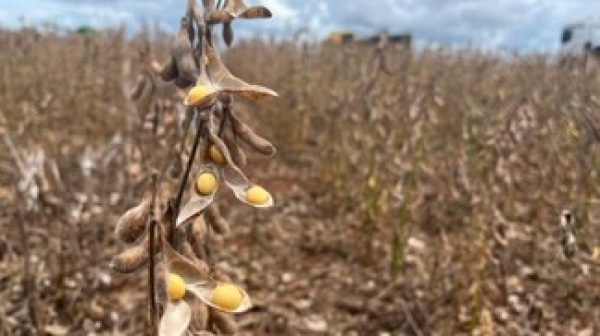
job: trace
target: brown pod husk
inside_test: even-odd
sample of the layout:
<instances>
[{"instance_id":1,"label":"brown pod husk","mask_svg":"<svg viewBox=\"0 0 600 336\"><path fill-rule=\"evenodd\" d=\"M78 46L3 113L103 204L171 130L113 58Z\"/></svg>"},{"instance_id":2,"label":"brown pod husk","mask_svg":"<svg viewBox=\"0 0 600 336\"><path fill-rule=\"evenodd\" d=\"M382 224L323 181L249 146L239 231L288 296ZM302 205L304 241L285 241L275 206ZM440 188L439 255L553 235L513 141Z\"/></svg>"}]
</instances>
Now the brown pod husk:
<instances>
[{"instance_id":1,"label":"brown pod husk","mask_svg":"<svg viewBox=\"0 0 600 336\"><path fill-rule=\"evenodd\" d=\"M161 78L164 81L168 82L175 79L177 77L178 73L175 61L173 57L170 57L161 68L158 72L158 74Z\"/></svg>"},{"instance_id":2,"label":"brown pod husk","mask_svg":"<svg viewBox=\"0 0 600 336\"><path fill-rule=\"evenodd\" d=\"M187 233L187 239L195 256L201 259L205 257L205 253L204 246L206 236L207 229L207 225L202 216L197 217L192 224L188 226Z\"/></svg>"},{"instance_id":3,"label":"brown pod husk","mask_svg":"<svg viewBox=\"0 0 600 336\"><path fill-rule=\"evenodd\" d=\"M188 19L184 17L182 19L180 28L173 44L172 55L175 61L179 79L181 84L191 82L192 84L196 82L198 77L198 70L193 55L193 48L188 35Z\"/></svg>"},{"instance_id":4,"label":"brown pod husk","mask_svg":"<svg viewBox=\"0 0 600 336\"><path fill-rule=\"evenodd\" d=\"M190 226L190 233L195 239L200 240L204 239L207 231L207 226L203 216L198 216L193 222Z\"/></svg>"},{"instance_id":5,"label":"brown pod husk","mask_svg":"<svg viewBox=\"0 0 600 336\"><path fill-rule=\"evenodd\" d=\"M226 22L224 23L223 24L223 29L222 33L224 41L228 47L233 43L234 33L233 35L233 30L231 22Z\"/></svg>"},{"instance_id":6,"label":"brown pod husk","mask_svg":"<svg viewBox=\"0 0 600 336\"><path fill-rule=\"evenodd\" d=\"M143 92L146 87L147 83L146 77L142 75L139 75L136 81L136 83L133 90L130 95L130 99L137 100L141 98Z\"/></svg>"},{"instance_id":7,"label":"brown pod husk","mask_svg":"<svg viewBox=\"0 0 600 336\"><path fill-rule=\"evenodd\" d=\"M164 265L164 263L156 263L155 271L156 291L156 295L159 300L157 301L161 302L165 302L168 298L166 288L166 271Z\"/></svg>"},{"instance_id":8,"label":"brown pod husk","mask_svg":"<svg viewBox=\"0 0 600 336\"><path fill-rule=\"evenodd\" d=\"M140 238L146 230L148 223L148 216L150 211L151 201L152 201L150 193L146 193L141 203L125 212L119 219L116 225L115 234L119 239L125 243L130 244L135 242L140 239Z\"/></svg>"},{"instance_id":9,"label":"brown pod husk","mask_svg":"<svg viewBox=\"0 0 600 336\"><path fill-rule=\"evenodd\" d=\"M191 81L186 78L178 77L179 78L175 79L174 84L180 89L185 90L194 85L194 82Z\"/></svg>"},{"instance_id":10,"label":"brown pod husk","mask_svg":"<svg viewBox=\"0 0 600 336\"><path fill-rule=\"evenodd\" d=\"M207 221L208 221L215 232L220 235L224 235L230 232L230 225L220 214L218 207L214 203L207 208L205 213Z\"/></svg>"},{"instance_id":11,"label":"brown pod husk","mask_svg":"<svg viewBox=\"0 0 600 336\"><path fill-rule=\"evenodd\" d=\"M213 0L202 0L202 2L205 12L209 12L215 10L215 1Z\"/></svg>"},{"instance_id":12,"label":"brown pod husk","mask_svg":"<svg viewBox=\"0 0 600 336\"><path fill-rule=\"evenodd\" d=\"M232 135L226 134L223 140L228 148L230 152L231 157L234 162L238 167L242 167L246 166L247 162L247 158L245 154Z\"/></svg>"},{"instance_id":13,"label":"brown pod husk","mask_svg":"<svg viewBox=\"0 0 600 336\"><path fill-rule=\"evenodd\" d=\"M201 259L199 255L198 255L189 241L184 241L182 244L182 254L189 259L193 261L193 262L203 275L208 275L210 271L210 269L207 263Z\"/></svg>"},{"instance_id":14,"label":"brown pod husk","mask_svg":"<svg viewBox=\"0 0 600 336\"><path fill-rule=\"evenodd\" d=\"M183 165L181 155L177 155L175 156L174 156L173 160L168 170L169 175L172 179L176 179L180 177L183 172Z\"/></svg>"},{"instance_id":15,"label":"brown pod husk","mask_svg":"<svg viewBox=\"0 0 600 336\"><path fill-rule=\"evenodd\" d=\"M194 299L192 304L191 302L192 314L192 319L190 323L190 331L195 332L199 332L204 331L208 328L209 313L208 306L198 299Z\"/></svg>"},{"instance_id":16,"label":"brown pod husk","mask_svg":"<svg viewBox=\"0 0 600 336\"><path fill-rule=\"evenodd\" d=\"M210 13L208 21L208 24L213 25L213 24L229 22L233 19L232 15L223 10L214 10L210 12Z\"/></svg>"},{"instance_id":17,"label":"brown pod husk","mask_svg":"<svg viewBox=\"0 0 600 336\"><path fill-rule=\"evenodd\" d=\"M236 17L246 11L247 7L243 0L228 0L225 5L224 10L229 13L233 16Z\"/></svg>"},{"instance_id":18,"label":"brown pod husk","mask_svg":"<svg viewBox=\"0 0 600 336\"><path fill-rule=\"evenodd\" d=\"M212 46L206 46L205 49L207 62L206 65L206 73L212 82L211 84L220 91L253 100L261 100L271 97L275 97L279 96L276 92L263 86L250 84L232 75L222 61L217 51Z\"/></svg>"},{"instance_id":19,"label":"brown pod husk","mask_svg":"<svg viewBox=\"0 0 600 336\"><path fill-rule=\"evenodd\" d=\"M275 154L276 150L274 146L267 140L256 134L248 125L244 123L235 116L232 111L232 113L230 113L231 117L232 126L234 131L239 137L239 138L245 142L252 148L259 153L264 155L271 156Z\"/></svg>"},{"instance_id":20,"label":"brown pod husk","mask_svg":"<svg viewBox=\"0 0 600 336\"><path fill-rule=\"evenodd\" d=\"M220 282L231 283L232 281L230 277L225 273L222 271L218 269L214 269L211 275L215 281Z\"/></svg>"},{"instance_id":21,"label":"brown pod husk","mask_svg":"<svg viewBox=\"0 0 600 336\"><path fill-rule=\"evenodd\" d=\"M240 18L249 19L257 19L268 18L272 17L272 15L271 11L267 8L263 6L252 6L239 15Z\"/></svg>"},{"instance_id":22,"label":"brown pod husk","mask_svg":"<svg viewBox=\"0 0 600 336\"><path fill-rule=\"evenodd\" d=\"M193 44L195 39L195 31L193 25L193 9L195 5L196 5L195 0L188 0L188 7L186 12L187 22L187 31L189 40L191 44Z\"/></svg>"},{"instance_id":23,"label":"brown pod husk","mask_svg":"<svg viewBox=\"0 0 600 336\"><path fill-rule=\"evenodd\" d=\"M113 258L110 264L110 268L117 272L124 273L129 273L133 272L137 270L141 267L145 265L149 258L149 239L147 234L145 239L137 245L128 248Z\"/></svg>"},{"instance_id":24,"label":"brown pod husk","mask_svg":"<svg viewBox=\"0 0 600 336\"><path fill-rule=\"evenodd\" d=\"M217 331L222 334L231 335L237 333L237 325L233 317L226 313L220 311L209 306L209 324L213 327L213 331Z\"/></svg>"}]
</instances>

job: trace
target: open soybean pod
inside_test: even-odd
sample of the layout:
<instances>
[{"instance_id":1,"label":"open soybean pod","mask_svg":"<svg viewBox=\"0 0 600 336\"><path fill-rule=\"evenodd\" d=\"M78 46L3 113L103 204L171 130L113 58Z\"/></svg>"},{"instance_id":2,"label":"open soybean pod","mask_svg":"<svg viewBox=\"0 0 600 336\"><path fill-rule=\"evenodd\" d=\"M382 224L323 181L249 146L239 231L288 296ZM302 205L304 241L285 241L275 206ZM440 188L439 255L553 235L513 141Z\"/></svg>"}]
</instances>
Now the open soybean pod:
<instances>
[{"instance_id":1,"label":"open soybean pod","mask_svg":"<svg viewBox=\"0 0 600 336\"><path fill-rule=\"evenodd\" d=\"M272 196L263 188L254 184L251 184L246 177L232 159L228 149L222 140L215 134L214 127L214 118L211 114L209 124L209 134L210 140L221 152L226 159L227 165L221 168L221 174L222 178L238 199L247 204L257 207L271 207L274 203Z\"/></svg>"},{"instance_id":2,"label":"open soybean pod","mask_svg":"<svg viewBox=\"0 0 600 336\"><path fill-rule=\"evenodd\" d=\"M205 303L211 307L222 312L231 313L240 313L246 311L252 307L252 303L250 298L246 291L234 283L228 282L222 282L216 281L215 284L190 287L189 290Z\"/></svg>"},{"instance_id":3,"label":"open soybean pod","mask_svg":"<svg viewBox=\"0 0 600 336\"><path fill-rule=\"evenodd\" d=\"M194 107L203 108L208 106L214 104L216 98L217 90L212 84L205 73L201 72L198 78L194 87L190 89L184 101L184 104L189 107Z\"/></svg>"},{"instance_id":4,"label":"open soybean pod","mask_svg":"<svg viewBox=\"0 0 600 336\"><path fill-rule=\"evenodd\" d=\"M200 168L192 188L189 201L184 205L180 211L176 221L176 226L179 226L201 214L207 206L211 203L218 188L219 173L214 165L206 165Z\"/></svg>"},{"instance_id":5,"label":"open soybean pod","mask_svg":"<svg viewBox=\"0 0 600 336\"><path fill-rule=\"evenodd\" d=\"M207 63L206 68L207 74L212 83L217 90L254 100L260 100L271 97L276 97L279 95L276 92L268 88L257 85L250 84L232 75L230 71L226 68L217 52L211 47L207 45L205 49L206 51Z\"/></svg>"},{"instance_id":6,"label":"open soybean pod","mask_svg":"<svg viewBox=\"0 0 600 336\"><path fill-rule=\"evenodd\" d=\"M255 150L260 153L264 155L271 156L275 154L276 150L274 146L267 140L256 134L248 125L243 122L230 110L231 121L233 130L239 137L242 140Z\"/></svg>"}]
</instances>

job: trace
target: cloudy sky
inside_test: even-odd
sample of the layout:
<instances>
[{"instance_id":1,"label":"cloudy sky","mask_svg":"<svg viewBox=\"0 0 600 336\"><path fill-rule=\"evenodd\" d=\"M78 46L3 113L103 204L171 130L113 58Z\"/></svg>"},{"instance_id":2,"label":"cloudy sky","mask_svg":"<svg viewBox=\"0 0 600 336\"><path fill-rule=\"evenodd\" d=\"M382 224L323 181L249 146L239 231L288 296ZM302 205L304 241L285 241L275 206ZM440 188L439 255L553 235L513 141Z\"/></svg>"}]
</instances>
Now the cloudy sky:
<instances>
[{"instance_id":1,"label":"cloudy sky","mask_svg":"<svg viewBox=\"0 0 600 336\"><path fill-rule=\"evenodd\" d=\"M557 49L561 28L564 24L579 21L600 22L600 1L594 0L369 0L245 0L249 4L263 4L270 8L274 15L273 19L260 22L247 20L236 24L237 34L242 35L264 34L280 36L285 36L306 27L312 36L321 37L335 29L352 30L361 34L373 34L384 29L393 32L411 31L418 44L440 44L467 45L495 49L518 49L524 51L552 51ZM143 23L156 24L170 31L174 30L185 7L186 0L0 0L0 26L17 27L23 22L30 24L52 22L64 27L76 27L80 25L89 25L97 27L125 24L132 32Z\"/></svg>"}]
</instances>

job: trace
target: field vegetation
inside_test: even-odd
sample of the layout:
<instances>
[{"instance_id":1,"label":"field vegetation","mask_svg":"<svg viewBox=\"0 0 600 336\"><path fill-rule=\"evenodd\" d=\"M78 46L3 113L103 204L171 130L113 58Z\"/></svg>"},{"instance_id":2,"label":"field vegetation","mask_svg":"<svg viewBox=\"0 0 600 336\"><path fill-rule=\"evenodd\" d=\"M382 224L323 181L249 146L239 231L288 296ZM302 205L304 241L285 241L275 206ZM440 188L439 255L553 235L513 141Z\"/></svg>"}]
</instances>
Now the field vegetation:
<instances>
[{"instance_id":1,"label":"field vegetation","mask_svg":"<svg viewBox=\"0 0 600 336\"><path fill-rule=\"evenodd\" d=\"M220 214L231 224L228 236L209 235L213 265L251 293L255 307L236 317L239 334L386 335L506 335L529 334L589 336L600 333L600 151L600 81L592 63L578 60L562 66L550 55L500 55L478 51L431 48L413 51L391 46L333 45L255 39L238 41L222 56L231 73L250 82L276 89L280 97L267 102L245 102L237 107L239 116L276 145L278 152L272 160L249 154L245 172L275 197L275 207L265 210L239 206L232 196L224 193L219 202ZM144 335L148 323L146 273L123 275L110 270L110 261L123 248L113 235L120 214L138 203L148 186L149 172L168 163L175 172L184 164L172 160L173 138L182 132L185 93L158 80L154 94L160 104L128 99L138 75L151 68L152 60L166 60L171 39L159 34L145 34L127 40L123 31L106 31L86 36L25 29L0 32L0 302L0 335L30 335L37 330L50 335ZM569 215L574 219L574 243L566 242L560 219Z\"/></svg>"}]
</instances>

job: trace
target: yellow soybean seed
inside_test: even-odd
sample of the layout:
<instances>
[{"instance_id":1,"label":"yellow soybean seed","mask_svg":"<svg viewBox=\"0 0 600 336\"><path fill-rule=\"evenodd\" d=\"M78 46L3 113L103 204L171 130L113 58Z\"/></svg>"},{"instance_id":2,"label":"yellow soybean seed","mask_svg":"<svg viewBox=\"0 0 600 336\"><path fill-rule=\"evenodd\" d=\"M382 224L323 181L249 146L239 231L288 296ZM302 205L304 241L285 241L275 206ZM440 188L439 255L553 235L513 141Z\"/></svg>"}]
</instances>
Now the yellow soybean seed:
<instances>
[{"instance_id":1,"label":"yellow soybean seed","mask_svg":"<svg viewBox=\"0 0 600 336\"><path fill-rule=\"evenodd\" d=\"M183 279L178 275L173 273L169 273L167 280L167 292L169 299L174 300L178 300L182 299L185 294L186 290L186 285Z\"/></svg>"},{"instance_id":2,"label":"yellow soybean seed","mask_svg":"<svg viewBox=\"0 0 600 336\"><path fill-rule=\"evenodd\" d=\"M215 190L217 186L217 182L216 178L211 172L205 172L200 174L196 180L195 187L196 192L200 195L205 196L212 194Z\"/></svg>"},{"instance_id":3,"label":"yellow soybean seed","mask_svg":"<svg viewBox=\"0 0 600 336\"><path fill-rule=\"evenodd\" d=\"M224 165L226 163L226 159L225 158L221 152L215 145L211 145L209 148L209 156L212 161L220 165Z\"/></svg>"},{"instance_id":4,"label":"yellow soybean seed","mask_svg":"<svg viewBox=\"0 0 600 336\"><path fill-rule=\"evenodd\" d=\"M213 290L212 295L211 302L215 305L225 310L231 311L237 309L243 301L243 295L240 289L236 286L232 284L226 283L221 283Z\"/></svg>"},{"instance_id":5,"label":"yellow soybean seed","mask_svg":"<svg viewBox=\"0 0 600 336\"><path fill-rule=\"evenodd\" d=\"M213 89L205 85L198 85L191 89L188 93L186 100L186 104L192 106L200 106L210 101L214 93Z\"/></svg>"},{"instance_id":6,"label":"yellow soybean seed","mask_svg":"<svg viewBox=\"0 0 600 336\"><path fill-rule=\"evenodd\" d=\"M247 189L245 195L245 200L249 203L253 205L263 205L268 202L270 196L268 192L263 188L259 186L255 185Z\"/></svg>"}]
</instances>

